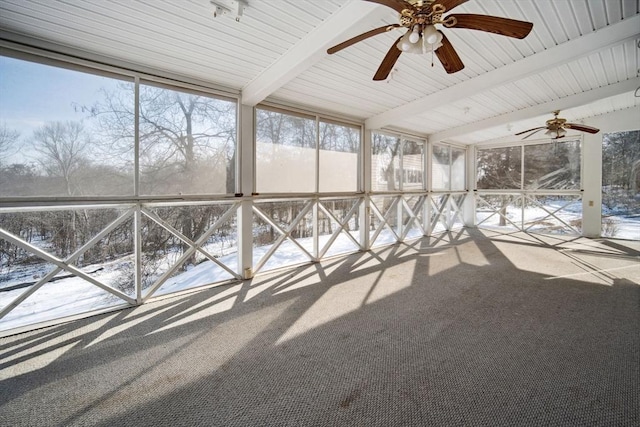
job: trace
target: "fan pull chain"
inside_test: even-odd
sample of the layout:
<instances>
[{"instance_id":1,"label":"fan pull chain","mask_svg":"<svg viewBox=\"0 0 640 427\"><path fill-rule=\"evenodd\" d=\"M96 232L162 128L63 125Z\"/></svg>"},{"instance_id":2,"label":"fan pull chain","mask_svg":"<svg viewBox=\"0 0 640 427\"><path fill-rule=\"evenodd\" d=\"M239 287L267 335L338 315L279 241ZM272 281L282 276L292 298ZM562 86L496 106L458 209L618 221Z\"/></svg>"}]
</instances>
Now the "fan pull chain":
<instances>
[{"instance_id":1,"label":"fan pull chain","mask_svg":"<svg viewBox=\"0 0 640 427\"><path fill-rule=\"evenodd\" d=\"M431 66L434 67L434 51L432 48L431 53Z\"/></svg>"}]
</instances>

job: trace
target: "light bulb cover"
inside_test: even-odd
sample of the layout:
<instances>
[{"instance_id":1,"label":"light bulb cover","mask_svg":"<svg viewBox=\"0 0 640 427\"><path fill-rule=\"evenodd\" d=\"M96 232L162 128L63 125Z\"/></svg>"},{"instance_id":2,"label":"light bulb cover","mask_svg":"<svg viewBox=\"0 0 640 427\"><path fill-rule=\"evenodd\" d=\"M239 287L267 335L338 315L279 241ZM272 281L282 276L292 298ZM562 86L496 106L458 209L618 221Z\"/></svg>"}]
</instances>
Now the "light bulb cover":
<instances>
[{"instance_id":1,"label":"light bulb cover","mask_svg":"<svg viewBox=\"0 0 640 427\"><path fill-rule=\"evenodd\" d=\"M413 30L409 36L409 41L414 44L418 42L420 38L419 27L418 25L415 25L413 29Z\"/></svg>"},{"instance_id":2,"label":"light bulb cover","mask_svg":"<svg viewBox=\"0 0 640 427\"><path fill-rule=\"evenodd\" d=\"M436 29L434 25L426 25L423 31L423 36L425 40L426 43L431 44L436 44L442 41L442 34Z\"/></svg>"},{"instance_id":3,"label":"light bulb cover","mask_svg":"<svg viewBox=\"0 0 640 427\"><path fill-rule=\"evenodd\" d=\"M422 43L422 39L420 36L417 43L413 43L410 41L410 37L413 33L408 31L399 41L396 45L397 48L403 52L408 53L412 53L419 54L423 53Z\"/></svg>"}]
</instances>

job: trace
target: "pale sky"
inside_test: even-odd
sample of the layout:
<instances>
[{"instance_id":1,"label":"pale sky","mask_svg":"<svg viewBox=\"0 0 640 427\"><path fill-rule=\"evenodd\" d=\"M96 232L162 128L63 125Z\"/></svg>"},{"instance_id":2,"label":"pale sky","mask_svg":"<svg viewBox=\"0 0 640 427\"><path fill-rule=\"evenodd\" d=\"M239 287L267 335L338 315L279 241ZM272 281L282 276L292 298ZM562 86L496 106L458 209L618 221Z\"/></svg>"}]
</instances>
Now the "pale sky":
<instances>
[{"instance_id":1,"label":"pale sky","mask_svg":"<svg viewBox=\"0 0 640 427\"><path fill-rule=\"evenodd\" d=\"M33 130L48 122L56 121L81 120L87 117L87 113L74 110L74 106L90 106L103 99L100 88L114 89L118 80L6 57L0 55L0 124L5 125L10 129L19 131L22 144L31 137ZM19 152L11 160L18 161ZM90 123L85 121L86 126Z\"/></svg>"}]
</instances>

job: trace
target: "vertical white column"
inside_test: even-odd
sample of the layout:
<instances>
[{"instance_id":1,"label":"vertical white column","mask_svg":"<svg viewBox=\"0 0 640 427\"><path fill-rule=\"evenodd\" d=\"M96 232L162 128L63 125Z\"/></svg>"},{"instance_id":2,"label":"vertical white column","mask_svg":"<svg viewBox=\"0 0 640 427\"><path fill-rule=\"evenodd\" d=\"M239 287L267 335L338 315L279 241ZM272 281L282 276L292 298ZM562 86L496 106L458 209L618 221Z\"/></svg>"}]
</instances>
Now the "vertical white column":
<instances>
[{"instance_id":1,"label":"vertical white column","mask_svg":"<svg viewBox=\"0 0 640 427\"><path fill-rule=\"evenodd\" d=\"M313 202L312 211L312 220L313 256L315 262L319 262L320 258L319 237L319 206L320 200L317 195L320 191L320 146L320 121L318 116L315 116L315 173L315 189L316 197Z\"/></svg>"},{"instance_id":2,"label":"vertical white column","mask_svg":"<svg viewBox=\"0 0 640 427\"><path fill-rule=\"evenodd\" d=\"M462 208L462 216L465 227L476 227L476 212L475 214L476 206L475 194L476 176L476 147L468 146L465 154L466 166L466 184L467 194L465 197Z\"/></svg>"},{"instance_id":3,"label":"vertical white column","mask_svg":"<svg viewBox=\"0 0 640 427\"><path fill-rule=\"evenodd\" d=\"M582 188L584 189L582 197L583 216L582 229L582 235L589 237L599 237L601 233L602 191L601 187L602 183L602 132L594 135L589 134L585 134L582 143Z\"/></svg>"},{"instance_id":4,"label":"vertical white column","mask_svg":"<svg viewBox=\"0 0 640 427\"><path fill-rule=\"evenodd\" d=\"M239 113L239 142L238 146L239 154L239 170L236 176L239 181L237 187L242 194L243 198L237 213L238 233L238 274L247 279L253 277L253 232L252 234L253 221L252 204L251 196L255 191L255 163L254 159L255 141L255 112L253 107L249 106L241 105Z\"/></svg>"},{"instance_id":5,"label":"vertical white column","mask_svg":"<svg viewBox=\"0 0 640 427\"><path fill-rule=\"evenodd\" d=\"M403 241L402 237L403 231L403 205L402 207L403 193L398 198L398 202L396 208L396 225L395 223L396 234L400 237L399 241ZM399 166L400 176L398 182L398 186L401 192L404 193L404 145L407 141L402 137L400 141L399 160Z\"/></svg>"},{"instance_id":6,"label":"vertical white column","mask_svg":"<svg viewBox=\"0 0 640 427\"><path fill-rule=\"evenodd\" d=\"M359 217L360 219L360 245L366 250L370 249L369 233L370 227L370 203L369 198L372 187L371 178L372 174L371 167L372 145L372 138L371 131L364 127L363 130L362 140L361 177L361 190L363 190L365 195L364 200L360 207Z\"/></svg>"},{"instance_id":7,"label":"vertical white column","mask_svg":"<svg viewBox=\"0 0 640 427\"><path fill-rule=\"evenodd\" d=\"M141 205L138 201L134 215L134 245L135 261L134 284L137 304L142 304L142 228ZM139 137L140 111L140 80L137 75L134 80L134 194L137 198L140 194L140 142Z\"/></svg>"},{"instance_id":8,"label":"vertical white column","mask_svg":"<svg viewBox=\"0 0 640 427\"><path fill-rule=\"evenodd\" d=\"M432 236L432 225L431 218L433 209L432 196L432 183L433 179L432 164L432 150L433 144L428 139L425 148L425 167L427 183L426 189L427 191L427 197L423 209L423 227L427 236Z\"/></svg>"}]
</instances>

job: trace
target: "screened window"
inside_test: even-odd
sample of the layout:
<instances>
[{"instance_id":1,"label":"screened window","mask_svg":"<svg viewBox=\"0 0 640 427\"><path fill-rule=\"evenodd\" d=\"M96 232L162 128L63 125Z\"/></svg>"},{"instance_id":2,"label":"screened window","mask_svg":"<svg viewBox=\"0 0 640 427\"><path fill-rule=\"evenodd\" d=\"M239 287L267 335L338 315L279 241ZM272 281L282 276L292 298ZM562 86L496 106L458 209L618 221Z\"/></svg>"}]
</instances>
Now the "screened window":
<instances>
[{"instance_id":1,"label":"screened window","mask_svg":"<svg viewBox=\"0 0 640 427\"><path fill-rule=\"evenodd\" d=\"M464 149L452 148L451 151L451 190L464 190L467 188L466 183L466 152Z\"/></svg>"},{"instance_id":2,"label":"screened window","mask_svg":"<svg viewBox=\"0 0 640 427\"><path fill-rule=\"evenodd\" d=\"M358 178L359 168L360 140L360 128L320 121L319 126L319 192L356 192L359 188L359 182Z\"/></svg>"},{"instance_id":3,"label":"screened window","mask_svg":"<svg viewBox=\"0 0 640 427\"><path fill-rule=\"evenodd\" d=\"M521 189L522 150L520 145L514 147L506 147L483 149L479 149L477 153L477 189Z\"/></svg>"},{"instance_id":4,"label":"screened window","mask_svg":"<svg viewBox=\"0 0 640 427\"><path fill-rule=\"evenodd\" d=\"M372 136L372 160L371 168L372 178L371 183L373 191L393 191L401 189L398 180L398 175L395 171L400 169L400 147L401 141L399 137L390 136L374 133Z\"/></svg>"},{"instance_id":5,"label":"screened window","mask_svg":"<svg viewBox=\"0 0 640 427\"><path fill-rule=\"evenodd\" d=\"M139 171L135 171L135 86L133 82L1 57L0 62L3 77L0 81L0 132L2 139L0 150L0 193L6 196L135 196L134 175L140 173L139 195L211 194L233 193L235 189L236 102L141 84L139 94Z\"/></svg>"},{"instance_id":6,"label":"screened window","mask_svg":"<svg viewBox=\"0 0 640 427\"><path fill-rule=\"evenodd\" d=\"M434 145L432 152L432 190L450 190L450 147L444 146Z\"/></svg>"},{"instance_id":7,"label":"screened window","mask_svg":"<svg viewBox=\"0 0 640 427\"><path fill-rule=\"evenodd\" d=\"M394 136L375 133L372 136L372 152L371 179L373 191L419 191L425 189L424 168L424 143Z\"/></svg>"},{"instance_id":8,"label":"screened window","mask_svg":"<svg viewBox=\"0 0 640 427\"><path fill-rule=\"evenodd\" d=\"M602 236L636 240L640 240L640 130L609 133L603 135L602 160Z\"/></svg>"},{"instance_id":9,"label":"screened window","mask_svg":"<svg viewBox=\"0 0 640 427\"><path fill-rule=\"evenodd\" d=\"M478 149L477 164L477 189L516 189L535 190L539 189L556 190L576 190L581 188L581 156L579 139L567 141L518 146L483 149Z\"/></svg>"},{"instance_id":10,"label":"screened window","mask_svg":"<svg viewBox=\"0 0 640 427\"><path fill-rule=\"evenodd\" d=\"M408 140L403 140L402 159L402 189L405 191L417 190L418 191L424 189L424 175L423 171L424 167L424 144L419 142Z\"/></svg>"},{"instance_id":11,"label":"screened window","mask_svg":"<svg viewBox=\"0 0 640 427\"><path fill-rule=\"evenodd\" d=\"M149 195L200 194L222 194L235 192L236 106L235 102L148 85L140 85L140 172L141 194ZM118 110L109 112L113 121L125 123L131 116ZM109 131L119 130L117 126Z\"/></svg>"},{"instance_id":12,"label":"screened window","mask_svg":"<svg viewBox=\"0 0 640 427\"><path fill-rule=\"evenodd\" d=\"M542 144L528 145L524 145L524 189L561 189L565 190L580 189L580 141L565 141Z\"/></svg>"},{"instance_id":13,"label":"screened window","mask_svg":"<svg viewBox=\"0 0 640 427\"><path fill-rule=\"evenodd\" d=\"M448 146L438 145L434 145L432 151L432 190L466 190L466 150Z\"/></svg>"},{"instance_id":14,"label":"screened window","mask_svg":"<svg viewBox=\"0 0 640 427\"><path fill-rule=\"evenodd\" d=\"M258 192L270 193L303 192L316 192L316 122L314 117L299 116L263 109L256 109L256 188Z\"/></svg>"},{"instance_id":15,"label":"screened window","mask_svg":"<svg viewBox=\"0 0 640 427\"><path fill-rule=\"evenodd\" d=\"M61 197L114 196L132 195L134 191L134 143L132 122L122 126L121 132L107 132L103 126L102 110L98 107L104 104L109 94L123 99L121 105L128 110L133 110L134 99L125 95L133 92L133 82L114 79L6 57L0 57L0 172L0 196L57 196Z\"/></svg>"}]
</instances>

